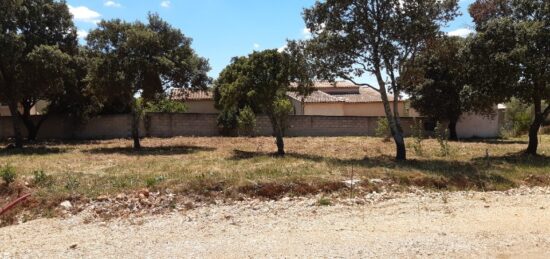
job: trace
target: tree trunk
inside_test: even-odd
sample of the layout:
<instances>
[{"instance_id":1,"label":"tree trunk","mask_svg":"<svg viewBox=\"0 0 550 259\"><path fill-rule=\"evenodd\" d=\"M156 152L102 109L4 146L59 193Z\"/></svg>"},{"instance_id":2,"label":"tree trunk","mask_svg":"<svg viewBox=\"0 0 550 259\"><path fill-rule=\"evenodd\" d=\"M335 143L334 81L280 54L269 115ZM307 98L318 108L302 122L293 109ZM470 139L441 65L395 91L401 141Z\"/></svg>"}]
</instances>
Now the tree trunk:
<instances>
[{"instance_id":1,"label":"tree trunk","mask_svg":"<svg viewBox=\"0 0 550 259\"><path fill-rule=\"evenodd\" d=\"M279 131L276 135L277 155L278 154L280 156L284 156L285 154L284 147L284 143L283 136L282 132Z\"/></svg>"},{"instance_id":2,"label":"tree trunk","mask_svg":"<svg viewBox=\"0 0 550 259\"><path fill-rule=\"evenodd\" d=\"M10 110L12 121L14 133L15 143L15 147L18 148L23 148L23 141L20 124L19 123L19 112L17 108L17 103L10 102L8 105Z\"/></svg>"},{"instance_id":3,"label":"tree trunk","mask_svg":"<svg viewBox=\"0 0 550 259\"><path fill-rule=\"evenodd\" d=\"M455 119L451 119L449 122L448 128L449 130L449 139L453 141L458 141L457 130L456 132L457 121L459 120Z\"/></svg>"},{"instance_id":4,"label":"tree trunk","mask_svg":"<svg viewBox=\"0 0 550 259\"><path fill-rule=\"evenodd\" d=\"M136 150L142 149L141 148L139 133L139 127L140 117L138 113L135 108L133 108L132 113L132 128L133 148Z\"/></svg>"},{"instance_id":5,"label":"tree trunk","mask_svg":"<svg viewBox=\"0 0 550 259\"><path fill-rule=\"evenodd\" d=\"M284 142L283 137L284 133L279 122L273 115L269 116L272 126L274 136L275 134L276 139L277 151L277 155L282 156L286 155L285 154L284 147Z\"/></svg>"},{"instance_id":6,"label":"tree trunk","mask_svg":"<svg viewBox=\"0 0 550 259\"><path fill-rule=\"evenodd\" d=\"M528 146L526 152L528 154L535 155L537 154L538 142L538 132L541 126L544 119L543 115L539 113L535 115L535 118L530 127L529 132L529 141Z\"/></svg>"},{"instance_id":7,"label":"tree trunk","mask_svg":"<svg viewBox=\"0 0 550 259\"><path fill-rule=\"evenodd\" d=\"M394 140L396 147L396 160L401 161L406 161L406 149L403 132L400 123L399 118L396 119L394 115L391 110L387 94L386 89L385 83L382 77L381 73L378 68L375 74L379 85L379 92L381 96L382 101L385 112L391 131L392 136ZM398 111L394 111L397 113L394 113L398 115Z\"/></svg>"}]
</instances>

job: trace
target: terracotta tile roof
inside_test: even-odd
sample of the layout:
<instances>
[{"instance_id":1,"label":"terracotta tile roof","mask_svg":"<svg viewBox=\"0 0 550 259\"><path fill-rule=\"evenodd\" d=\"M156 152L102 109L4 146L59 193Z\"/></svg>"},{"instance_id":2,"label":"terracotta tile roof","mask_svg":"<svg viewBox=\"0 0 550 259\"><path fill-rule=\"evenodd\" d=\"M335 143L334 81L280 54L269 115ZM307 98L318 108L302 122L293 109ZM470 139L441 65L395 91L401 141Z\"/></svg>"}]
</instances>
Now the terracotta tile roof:
<instances>
[{"instance_id":1,"label":"terracotta tile roof","mask_svg":"<svg viewBox=\"0 0 550 259\"><path fill-rule=\"evenodd\" d=\"M381 102L381 98L379 93L373 89L367 88L362 88L359 94L328 94L319 90L314 91L311 95L307 96L304 100L305 103L338 103L336 102L345 103L364 103ZM288 92L286 95L296 100L301 101L303 97L294 92ZM388 98L391 102L393 99L393 95L388 95Z\"/></svg>"},{"instance_id":2,"label":"terracotta tile roof","mask_svg":"<svg viewBox=\"0 0 550 259\"><path fill-rule=\"evenodd\" d=\"M313 91L311 94L306 97L302 100L306 103L329 103L344 102L344 100L340 98L334 96L320 91ZM303 97L300 95L294 92L287 92L287 96L291 97L292 98L301 102Z\"/></svg>"},{"instance_id":3,"label":"terracotta tile roof","mask_svg":"<svg viewBox=\"0 0 550 259\"><path fill-rule=\"evenodd\" d=\"M346 81L338 81L334 82L324 81L318 81L316 82L315 82L313 87L317 89L330 88L359 88L359 86L357 86L350 82ZM292 82L291 87L292 88L296 87L296 84Z\"/></svg>"},{"instance_id":4,"label":"terracotta tile roof","mask_svg":"<svg viewBox=\"0 0 550 259\"><path fill-rule=\"evenodd\" d=\"M173 89L170 95L170 99L175 100L213 100L213 95L212 91L208 90L198 90L192 91L185 89Z\"/></svg>"}]
</instances>

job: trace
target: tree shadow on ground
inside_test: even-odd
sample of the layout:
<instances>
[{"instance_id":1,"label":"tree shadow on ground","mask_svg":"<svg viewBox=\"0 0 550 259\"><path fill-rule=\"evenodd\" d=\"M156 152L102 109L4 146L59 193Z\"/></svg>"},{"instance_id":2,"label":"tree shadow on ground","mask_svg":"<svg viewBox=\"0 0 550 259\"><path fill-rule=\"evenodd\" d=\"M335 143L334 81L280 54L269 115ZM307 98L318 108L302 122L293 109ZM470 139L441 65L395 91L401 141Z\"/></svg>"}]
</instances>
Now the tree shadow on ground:
<instances>
[{"instance_id":1,"label":"tree shadow on ground","mask_svg":"<svg viewBox=\"0 0 550 259\"><path fill-rule=\"evenodd\" d=\"M495 145L504 145L519 144L523 144L527 145L529 141L521 140L509 140L496 138L492 139L478 139L472 138L474 139L462 139L457 142L468 143L479 143Z\"/></svg>"},{"instance_id":2,"label":"tree shadow on ground","mask_svg":"<svg viewBox=\"0 0 550 259\"><path fill-rule=\"evenodd\" d=\"M191 154L203 151L213 151L217 149L210 147L194 146L178 145L172 146L145 147L136 150L132 147L119 147L97 148L93 148L86 151L93 154L117 154L137 156L144 155L178 155Z\"/></svg>"},{"instance_id":3,"label":"tree shadow on ground","mask_svg":"<svg viewBox=\"0 0 550 259\"><path fill-rule=\"evenodd\" d=\"M0 151L0 156L6 156L27 155L46 155L64 153L66 152L66 149L54 147L40 146L27 146L23 148L1 148Z\"/></svg>"},{"instance_id":4,"label":"tree shadow on ground","mask_svg":"<svg viewBox=\"0 0 550 259\"><path fill-rule=\"evenodd\" d=\"M450 188L487 190L494 189L494 185L513 187L516 184L511 180L506 178L502 175L488 172L491 167L476 161L455 161L432 159L422 160L410 159L406 161L397 162L393 157L382 155L374 157L366 157L362 159L346 159L308 154L304 154L289 152L284 157L311 161L319 163L324 162L333 166L340 166L362 168L382 168L389 169L388 177L397 182L408 185L410 184L441 189ZM238 150L233 150L233 156L229 159L242 160L265 156L275 157L274 153L258 152L253 152ZM421 173L411 174L393 174L393 172L405 172L413 170Z\"/></svg>"},{"instance_id":5,"label":"tree shadow on ground","mask_svg":"<svg viewBox=\"0 0 550 259\"><path fill-rule=\"evenodd\" d=\"M533 155L527 154L523 152L518 152L506 154L507 155L497 156L481 157L473 158L472 161L478 163L485 163L490 165L493 164L500 164L504 163L523 166L537 167L541 168L546 167L550 168L550 156L542 155Z\"/></svg>"}]
</instances>

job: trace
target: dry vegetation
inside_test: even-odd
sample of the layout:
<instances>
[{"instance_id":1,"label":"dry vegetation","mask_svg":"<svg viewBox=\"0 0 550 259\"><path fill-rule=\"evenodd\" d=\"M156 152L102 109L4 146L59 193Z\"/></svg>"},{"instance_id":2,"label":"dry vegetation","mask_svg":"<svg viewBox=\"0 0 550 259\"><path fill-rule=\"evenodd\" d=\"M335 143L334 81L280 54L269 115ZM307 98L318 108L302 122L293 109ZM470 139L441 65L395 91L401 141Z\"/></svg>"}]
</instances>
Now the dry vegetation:
<instances>
[{"instance_id":1,"label":"dry vegetation","mask_svg":"<svg viewBox=\"0 0 550 259\"><path fill-rule=\"evenodd\" d=\"M33 191L33 198L27 205L40 211L42 215L54 214L47 208L53 208L66 199L94 199L100 196L134 192L143 188L151 190L169 190L174 193L195 195L237 198L247 195L277 198L283 195L302 195L319 192L334 192L346 187L341 181L350 179L352 172L355 179L382 179L387 185L397 189L412 185L436 189L448 189L503 190L523 184L534 185L544 185L550 183L550 146L546 144L550 141L550 136L543 136L539 151L541 155L536 157L523 156L518 153L526 147L526 138L503 140L473 140L466 142L450 142L450 156L441 157L437 140L424 140L422 146L422 156L418 156L409 148L410 161L398 163L392 159L394 148L393 143L383 142L380 138L362 137L299 137L286 139L287 157L281 158L273 155L276 149L273 138L265 137L254 138L184 137L165 139L145 139L143 151L132 151L130 140L108 140L102 141L37 143L22 151L2 150L0 154L0 166L9 165L16 169L18 179L9 186L0 185L1 204L25 191ZM370 191L377 189L368 181L364 181L363 190ZM414 145L413 139L407 139L408 146Z\"/></svg>"}]
</instances>

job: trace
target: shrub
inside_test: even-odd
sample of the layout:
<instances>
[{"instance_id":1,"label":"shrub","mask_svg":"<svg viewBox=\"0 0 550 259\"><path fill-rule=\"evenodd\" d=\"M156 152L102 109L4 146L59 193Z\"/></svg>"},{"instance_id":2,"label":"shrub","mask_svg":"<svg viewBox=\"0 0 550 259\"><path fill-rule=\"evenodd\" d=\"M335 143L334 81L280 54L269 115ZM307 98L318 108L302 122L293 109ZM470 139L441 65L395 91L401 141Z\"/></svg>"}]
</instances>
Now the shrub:
<instances>
[{"instance_id":1,"label":"shrub","mask_svg":"<svg viewBox=\"0 0 550 259\"><path fill-rule=\"evenodd\" d=\"M448 129L443 127L443 125L439 122L437 122L434 130L434 134L440 146L440 155L443 156L448 156L450 153L450 147L448 142L449 134Z\"/></svg>"},{"instance_id":2,"label":"shrub","mask_svg":"<svg viewBox=\"0 0 550 259\"><path fill-rule=\"evenodd\" d=\"M145 112L150 112L171 113L182 113L187 111L187 107L183 102L179 101L171 100L166 98L162 98L157 100L145 103Z\"/></svg>"},{"instance_id":3,"label":"shrub","mask_svg":"<svg viewBox=\"0 0 550 259\"><path fill-rule=\"evenodd\" d=\"M226 136L232 135L234 132L234 130L237 126L237 119L236 112L231 110L229 111L223 111L218 115L217 122L218 127L221 134L221 135Z\"/></svg>"},{"instance_id":4,"label":"shrub","mask_svg":"<svg viewBox=\"0 0 550 259\"><path fill-rule=\"evenodd\" d=\"M80 183L77 178L77 177L70 175L67 180L65 184L65 189L66 189L72 192L76 190L80 185Z\"/></svg>"},{"instance_id":5,"label":"shrub","mask_svg":"<svg viewBox=\"0 0 550 259\"><path fill-rule=\"evenodd\" d=\"M33 181L35 185L40 185L42 186L51 184L52 179L50 175L49 177L44 171L40 170L38 171L34 171L33 174Z\"/></svg>"},{"instance_id":6,"label":"shrub","mask_svg":"<svg viewBox=\"0 0 550 259\"><path fill-rule=\"evenodd\" d=\"M16 169L9 165L6 165L1 169L0 174L4 182L8 185L14 182L17 176L15 170Z\"/></svg>"},{"instance_id":7,"label":"shrub","mask_svg":"<svg viewBox=\"0 0 550 259\"><path fill-rule=\"evenodd\" d=\"M160 182L165 180L165 177L163 176L159 176L155 177L152 177L148 178L145 180L146 186L150 188L155 186L156 185Z\"/></svg>"},{"instance_id":8,"label":"shrub","mask_svg":"<svg viewBox=\"0 0 550 259\"><path fill-rule=\"evenodd\" d=\"M423 120L417 121L415 120L413 124L412 126L411 124L411 129L413 141L414 141L412 146L414 151L416 155L421 156L423 155L422 142L424 138Z\"/></svg>"},{"instance_id":9,"label":"shrub","mask_svg":"<svg viewBox=\"0 0 550 259\"><path fill-rule=\"evenodd\" d=\"M377 120L377 126L375 130L375 136L380 137L385 139L382 139L386 142L390 140L391 134L391 133L388 121L385 117L382 117Z\"/></svg>"},{"instance_id":10,"label":"shrub","mask_svg":"<svg viewBox=\"0 0 550 259\"><path fill-rule=\"evenodd\" d=\"M511 99L513 100L506 104L506 110L504 124L500 134L504 137L517 137L527 133L533 120L533 110L531 105L524 104L516 99Z\"/></svg>"},{"instance_id":11,"label":"shrub","mask_svg":"<svg viewBox=\"0 0 550 259\"><path fill-rule=\"evenodd\" d=\"M253 136L255 131L256 125L256 118L255 114L251 108L249 107L251 106L245 106L244 108L239 111L239 115L237 117L237 123L239 131L239 135L242 135Z\"/></svg>"}]
</instances>

